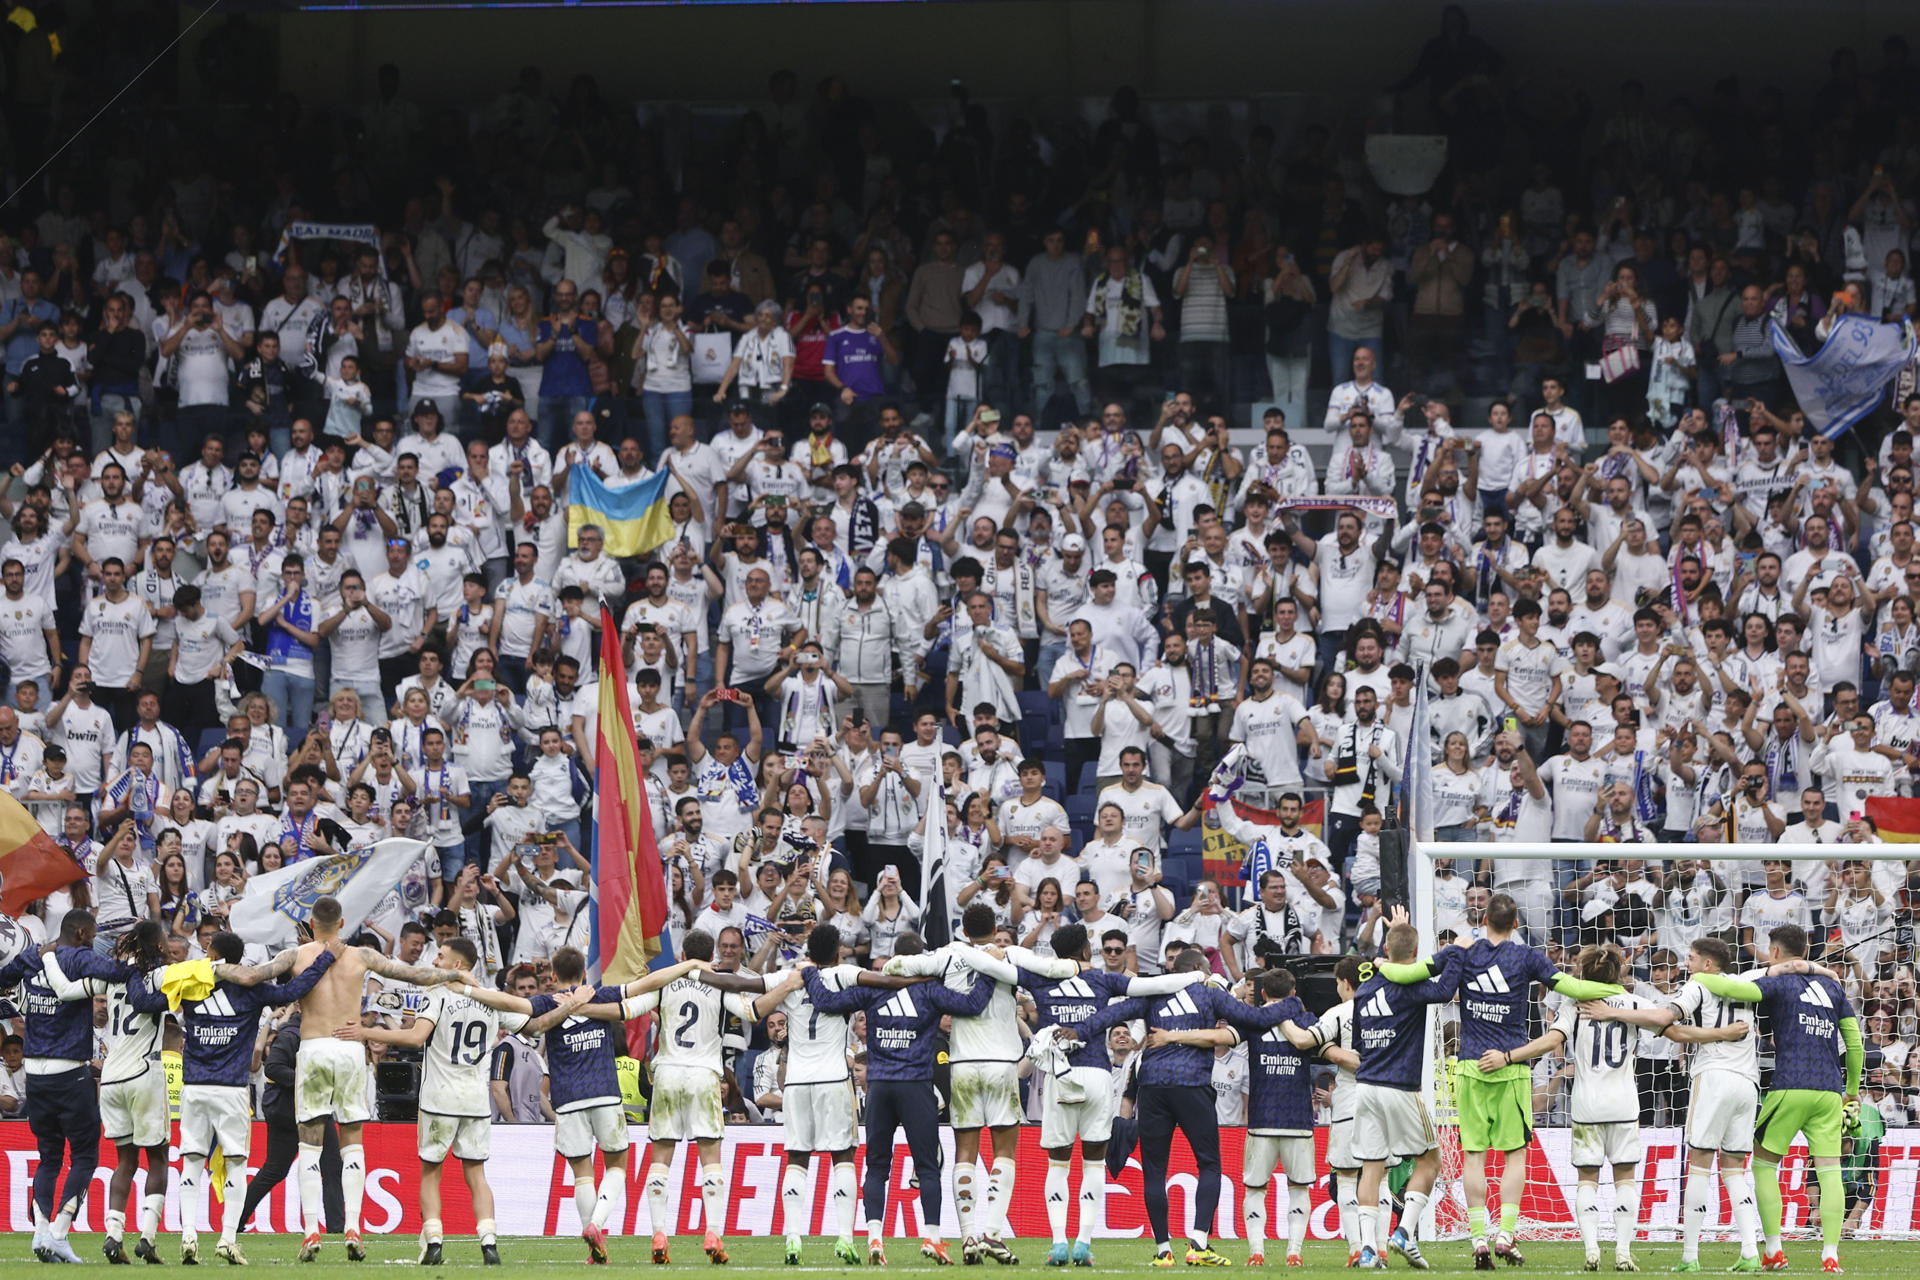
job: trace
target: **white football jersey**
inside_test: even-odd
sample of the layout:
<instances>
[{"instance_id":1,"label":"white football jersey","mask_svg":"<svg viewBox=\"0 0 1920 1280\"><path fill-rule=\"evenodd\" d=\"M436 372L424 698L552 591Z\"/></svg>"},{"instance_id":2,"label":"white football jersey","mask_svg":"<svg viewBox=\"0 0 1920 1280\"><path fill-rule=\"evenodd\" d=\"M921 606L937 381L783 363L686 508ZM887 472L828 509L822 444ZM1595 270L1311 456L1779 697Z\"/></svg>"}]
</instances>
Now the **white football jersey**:
<instances>
[{"instance_id":1,"label":"white football jersey","mask_svg":"<svg viewBox=\"0 0 1920 1280\"><path fill-rule=\"evenodd\" d=\"M804 985L789 993L780 1006L788 1018L786 1084L836 1083L850 1078L847 1059L848 1017L820 1012L810 1001ZM856 986L861 969L853 964L817 970L819 979L829 990L840 991ZM784 971L767 976L768 987L776 986L788 976Z\"/></svg>"},{"instance_id":2,"label":"white football jersey","mask_svg":"<svg viewBox=\"0 0 1920 1280\"><path fill-rule=\"evenodd\" d=\"M1576 1001L1566 1000L1551 1026L1568 1038L1567 1054L1574 1067L1570 1116L1576 1125L1638 1121L1640 1111L1636 1073L1639 1027L1616 1021L1598 1022L1582 1014ZM1652 1003L1628 992L1606 997L1603 1002L1617 1008L1652 1008Z\"/></svg>"},{"instance_id":3,"label":"white football jersey","mask_svg":"<svg viewBox=\"0 0 1920 1280\"><path fill-rule=\"evenodd\" d=\"M969 943L955 942L937 954L945 963L940 975L948 987L961 992L971 991L976 982L991 982L994 990L984 1010L977 1017L952 1017L950 1061L954 1063L996 1062L1018 1064L1025 1049L1017 1026L1018 1016L1014 985L976 971L954 954Z\"/></svg>"},{"instance_id":4,"label":"white football jersey","mask_svg":"<svg viewBox=\"0 0 1920 1280\"><path fill-rule=\"evenodd\" d=\"M1353 1003L1349 1000L1332 1007L1319 1019L1311 1030L1320 1046L1332 1045L1350 1051L1354 1050L1353 1037L1354 1028ZM1337 1067L1331 1099L1332 1121L1353 1120L1355 1113L1356 1075L1346 1067Z\"/></svg>"},{"instance_id":5,"label":"white football jersey","mask_svg":"<svg viewBox=\"0 0 1920 1280\"><path fill-rule=\"evenodd\" d=\"M1679 1013L1681 1022L1693 1026L1716 1028L1742 1021L1755 1025L1757 1012L1755 1006L1720 999L1696 981L1688 981L1669 1001ZM1750 1034L1739 1041L1695 1044L1691 1046L1690 1072L1696 1078L1710 1070L1730 1071L1758 1086L1757 1035ZM1765 975L1765 970L1756 970L1740 976L1749 981Z\"/></svg>"},{"instance_id":6,"label":"white football jersey","mask_svg":"<svg viewBox=\"0 0 1920 1280\"><path fill-rule=\"evenodd\" d=\"M657 1066L700 1067L719 1074L724 1070L724 1035L728 1013L752 1021L752 1001L741 995L721 991L699 981L696 975L675 980L658 992L661 1023L658 1051L654 1060Z\"/></svg>"},{"instance_id":7,"label":"white football jersey","mask_svg":"<svg viewBox=\"0 0 1920 1280\"><path fill-rule=\"evenodd\" d=\"M128 997L128 983L90 983L97 990L104 989L108 1003L107 1041L109 1049L102 1066L101 1083L112 1084L138 1078L155 1065L152 1059L160 1050L165 1013L142 1013L135 1010ZM143 976L148 988L157 994L165 967L160 965Z\"/></svg>"},{"instance_id":8,"label":"white football jersey","mask_svg":"<svg viewBox=\"0 0 1920 1280\"><path fill-rule=\"evenodd\" d=\"M417 1017L433 1023L424 1051L418 1110L433 1115L484 1119L493 1113L489 1086L490 1060L501 1030L517 1032L531 1020L522 1014L497 1011L443 985L427 989Z\"/></svg>"}]
</instances>

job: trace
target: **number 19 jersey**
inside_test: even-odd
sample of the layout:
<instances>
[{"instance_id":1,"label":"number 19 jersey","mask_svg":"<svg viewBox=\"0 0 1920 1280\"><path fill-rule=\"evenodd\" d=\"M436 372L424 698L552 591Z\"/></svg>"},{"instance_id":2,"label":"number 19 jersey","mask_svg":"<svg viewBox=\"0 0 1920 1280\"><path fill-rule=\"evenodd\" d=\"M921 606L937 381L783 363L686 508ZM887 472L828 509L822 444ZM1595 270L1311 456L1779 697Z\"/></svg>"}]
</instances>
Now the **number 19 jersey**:
<instances>
[{"instance_id":1,"label":"number 19 jersey","mask_svg":"<svg viewBox=\"0 0 1920 1280\"><path fill-rule=\"evenodd\" d=\"M523 1015L498 1011L440 985L428 990L418 1017L434 1024L424 1048L419 1109L423 1112L446 1117L487 1118L493 1112L488 1080L490 1059L501 1029L516 1033L531 1020Z\"/></svg>"},{"instance_id":2,"label":"number 19 jersey","mask_svg":"<svg viewBox=\"0 0 1920 1280\"><path fill-rule=\"evenodd\" d=\"M834 1083L850 1079L847 1057L848 1018L822 1012L814 1006L803 985L789 994L780 1005L788 1020L786 1079L787 1085ZM817 970L820 980L829 990L842 991L857 985L860 968L851 964ZM785 971L767 976L768 987L776 986L789 975Z\"/></svg>"}]
</instances>

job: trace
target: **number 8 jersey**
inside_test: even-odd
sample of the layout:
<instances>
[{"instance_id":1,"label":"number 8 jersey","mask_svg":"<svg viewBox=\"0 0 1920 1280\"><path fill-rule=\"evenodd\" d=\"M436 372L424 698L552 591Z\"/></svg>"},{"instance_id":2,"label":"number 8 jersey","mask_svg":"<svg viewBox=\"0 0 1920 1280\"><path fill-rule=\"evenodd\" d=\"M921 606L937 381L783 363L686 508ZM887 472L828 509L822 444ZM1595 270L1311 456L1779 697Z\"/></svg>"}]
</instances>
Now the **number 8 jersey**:
<instances>
[{"instance_id":1,"label":"number 8 jersey","mask_svg":"<svg viewBox=\"0 0 1920 1280\"><path fill-rule=\"evenodd\" d=\"M488 1081L490 1060L501 1029L517 1033L530 1019L524 1015L498 1011L451 991L447 986L430 987L417 1017L432 1022L432 1030L424 1049L419 1109L423 1112L446 1117L487 1118L493 1113Z\"/></svg>"}]
</instances>

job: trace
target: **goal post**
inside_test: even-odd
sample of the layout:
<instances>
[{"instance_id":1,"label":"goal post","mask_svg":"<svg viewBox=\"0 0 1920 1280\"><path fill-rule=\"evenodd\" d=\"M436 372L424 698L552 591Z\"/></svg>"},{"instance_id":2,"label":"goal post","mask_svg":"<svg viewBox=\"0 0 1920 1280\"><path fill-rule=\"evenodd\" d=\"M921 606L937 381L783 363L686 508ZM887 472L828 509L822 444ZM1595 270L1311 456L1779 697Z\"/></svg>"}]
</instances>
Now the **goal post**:
<instances>
[{"instance_id":1,"label":"goal post","mask_svg":"<svg viewBox=\"0 0 1920 1280\"><path fill-rule=\"evenodd\" d=\"M1920 857L1920 845L1897 843L1863 845L1694 843L1675 844L1443 842L1413 838L1409 840L1407 888L1412 919L1427 955L1437 942L1435 860L1450 859L1469 881L1476 862L1518 858L1585 863L1604 858L1640 860L1657 865L1680 859L1706 862L1721 877L1735 912L1751 891L1748 868L1765 860L1814 865L1862 859L1885 884L1905 883L1905 869L1885 866ZM1686 1047L1642 1031L1638 1042L1642 1143L1638 1237L1666 1242L1679 1239L1688 1157L1684 1128L1690 1082ZM1522 1239L1577 1239L1576 1174L1571 1159L1570 1081L1563 1050L1532 1063L1534 1118L1519 1231ZM1920 1184L1911 1157L1920 1155L1920 1131L1889 1128L1870 1161L1849 1154L1846 1167L1849 1202L1865 1201L1858 1214L1850 1214L1850 1234L1860 1238L1913 1239L1920 1235ZM1450 1004L1431 1011L1425 1085L1440 1143L1443 1164L1424 1228L1434 1240L1466 1237L1468 1217L1455 1096L1459 1006ZM1664 918L1655 909L1651 942L1637 950L1627 988L1652 999L1672 993L1687 981L1686 958L1692 938L1670 941L1659 934ZM1817 1236L1818 1181L1801 1148L1781 1166L1787 1234ZM1703 1239L1733 1240L1732 1208L1715 1170ZM1827 955L1840 949L1835 922L1824 920L1825 888L1809 904L1815 940L1827 940ZM1498 1223L1500 1153L1489 1153L1486 1166L1491 1219ZM1612 1171L1601 1171L1602 1236L1612 1236ZM1528 1036L1539 1035L1551 1022L1548 1000L1537 1000ZM1868 1034L1858 978L1845 984ZM1655 975L1649 962L1664 948L1676 963ZM1760 1061L1764 1080L1772 1061L1763 1041ZM1869 1045L1867 1079L1871 1082L1878 1051ZM1828 868L1808 865L1816 883L1824 883ZM1882 921L1891 940L1894 921L1890 903ZM1737 926L1731 933L1737 958L1742 955ZM1797 883L1807 879L1797 864L1789 877ZM1725 930L1704 928L1700 931L1727 938ZM1566 949L1571 961L1578 930Z\"/></svg>"}]
</instances>

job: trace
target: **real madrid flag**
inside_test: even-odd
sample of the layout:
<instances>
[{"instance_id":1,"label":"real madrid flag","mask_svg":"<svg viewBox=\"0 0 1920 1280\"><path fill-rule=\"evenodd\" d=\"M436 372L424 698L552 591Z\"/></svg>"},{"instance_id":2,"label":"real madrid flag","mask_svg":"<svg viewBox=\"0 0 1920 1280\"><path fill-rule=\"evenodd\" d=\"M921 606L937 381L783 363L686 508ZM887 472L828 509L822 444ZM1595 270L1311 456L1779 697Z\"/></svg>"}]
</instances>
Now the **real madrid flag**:
<instances>
[{"instance_id":1,"label":"real madrid flag","mask_svg":"<svg viewBox=\"0 0 1920 1280\"><path fill-rule=\"evenodd\" d=\"M425 842L402 838L391 838L348 852L304 860L249 880L246 894L234 902L229 918L233 931L249 942L268 944L285 938L292 928L309 920L314 904L324 895L338 899L343 910L342 937L350 938L427 849Z\"/></svg>"}]
</instances>

